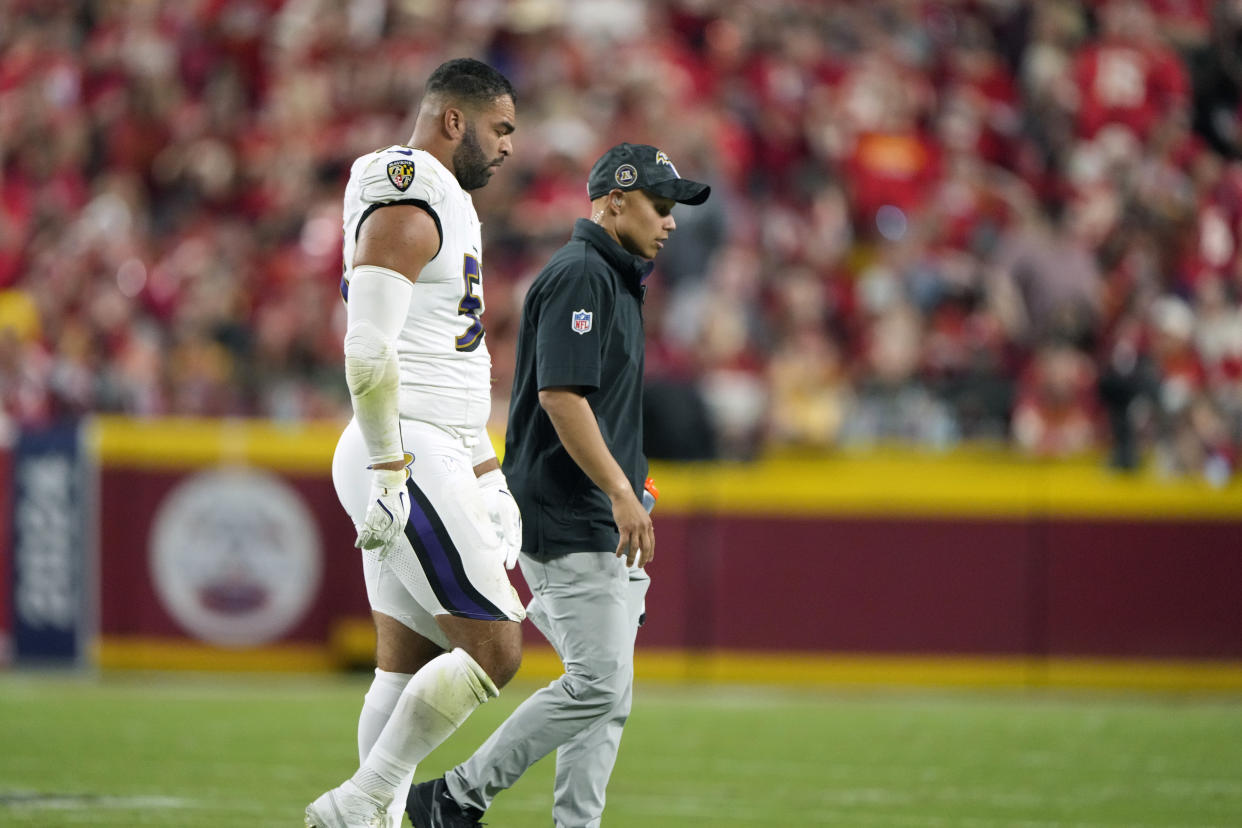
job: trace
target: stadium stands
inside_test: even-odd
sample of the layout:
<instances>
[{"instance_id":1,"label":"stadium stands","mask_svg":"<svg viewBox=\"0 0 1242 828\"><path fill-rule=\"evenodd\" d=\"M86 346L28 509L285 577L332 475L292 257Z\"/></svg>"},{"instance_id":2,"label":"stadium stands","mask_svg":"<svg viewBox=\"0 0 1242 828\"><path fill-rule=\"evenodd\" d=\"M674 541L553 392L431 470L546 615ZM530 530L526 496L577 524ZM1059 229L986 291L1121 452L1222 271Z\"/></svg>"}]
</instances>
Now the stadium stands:
<instances>
[{"instance_id":1,"label":"stadium stands","mask_svg":"<svg viewBox=\"0 0 1242 828\"><path fill-rule=\"evenodd\" d=\"M33 424L91 412L305 419L346 416L349 404L341 374L340 197L352 158L408 136L420 78L447 56L474 54L505 70L519 90L516 156L476 198L484 224L487 323L497 382L494 421L503 428L520 300L527 281L585 208L584 170L616 138L657 144L719 194L703 210L686 212L660 261L648 304L651 445L655 453L748 458L783 445L818 451L895 442L940 449L975 440L1003 441L1040 458L1104 451L1112 465L1231 480L1242 442L1242 2L1238 0L997 0L836 2L652 0L418 0L165 0L13 0L0 6L0 402L10 425Z\"/></svg>"}]
</instances>

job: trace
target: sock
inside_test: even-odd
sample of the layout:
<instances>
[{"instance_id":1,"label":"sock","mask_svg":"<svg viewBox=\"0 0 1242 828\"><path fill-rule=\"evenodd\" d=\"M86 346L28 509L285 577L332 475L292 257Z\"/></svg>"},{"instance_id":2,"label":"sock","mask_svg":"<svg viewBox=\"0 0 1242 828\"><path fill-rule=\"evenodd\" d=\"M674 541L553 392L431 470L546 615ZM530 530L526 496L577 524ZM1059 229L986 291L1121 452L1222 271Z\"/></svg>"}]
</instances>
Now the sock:
<instances>
[{"instance_id":1,"label":"sock","mask_svg":"<svg viewBox=\"0 0 1242 828\"><path fill-rule=\"evenodd\" d=\"M390 672L376 668L374 681L365 696L358 723L358 746L360 763L364 761L375 743L392 713L403 691L413 674Z\"/></svg>"},{"instance_id":2,"label":"sock","mask_svg":"<svg viewBox=\"0 0 1242 828\"><path fill-rule=\"evenodd\" d=\"M415 674L405 687L381 733L352 780L364 792L382 802L391 801L405 778L414 772L416 765L458 728L479 705L498 694L498 689L478 664L463 650L459 648L435 658Z\"/></svg>"},{"instance_id":3,"label":"sock","mask_svg":"<svg viewBox=\"0 0 1242 828\"><path fill-rule=\"evenodd\" d=\"M374 681L365 696L358 724L358 744L360 765L370 752L391 715L403 691L413 674L390 672L376 668ZM400 818L413 776L412 771L402 779L393 800L385 804L391 819ZM393 828L399 828L398 821Z\"/></svg>"}]
</instances>

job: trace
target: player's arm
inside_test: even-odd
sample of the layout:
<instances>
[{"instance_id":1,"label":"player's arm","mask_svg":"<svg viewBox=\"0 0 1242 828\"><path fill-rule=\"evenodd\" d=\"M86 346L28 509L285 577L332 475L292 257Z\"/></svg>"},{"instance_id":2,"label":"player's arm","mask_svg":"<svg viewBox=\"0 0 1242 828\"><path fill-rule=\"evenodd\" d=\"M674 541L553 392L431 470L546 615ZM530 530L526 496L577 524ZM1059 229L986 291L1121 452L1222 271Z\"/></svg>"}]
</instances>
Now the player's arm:
<instances>
[{"instance_id":1,"label":"player's arm","mask_svg":"<svg viewBox=\"0 0 1242 828\"><path fill-rule=\"evenodd\" d=\"M435 221L424 209L411 205L392 205L373 211L362 224L356 244L349 293L345 348L347 377L355 412L375 469L401 470L405 464L400 442L397 398L399 383L396 350L397 337L406 317L414 280L439 249L440 237Z\"/></svg>"},{"instance_id":2,"label":"player's arm","mask_svg":"<svg viewBox=\"0 0 1242 828\"><path fill-rule=\"evenodd\" d=\"M486 474L492 471L499 471L501 467L497 457L494 454L492 457L479 463L473 467L474 474L477 478L481 478Z\"/></svg>"},{"instance_id":3,"label":"player's arm","mask_svg":"<svg viewBox=\"0 0 1242 828\"><path fill-rule=\"evenodd\" d=\"M620 534L616 555L625 557L628 565L644 566L654 558L654 532L651 518L633 490L627 477L608 448L589 403L585 397L573 388L544 388L539 391L539 400L571 458L612 501L614 519Z\"/></svg>"},{"instance_id":4,"label":"player's arm","mask_svg":"<svg viewBox=\"0 0 1242 828\"><path fill-rule=\"evenodd\" d=\"M440 248L440 233L434 219L424 210L414 205L391 205L373 211L360 226L352 267L347 306L347 327L344 345L346 377L354 412L367 448L373 473L371 498L356 544L362 548L384 547L404 528L409 508L405 495L406 465L410 461L402 448L398 407L399 377L396 341L407 315L415 278Z\"/></svg>"}]
</instances>

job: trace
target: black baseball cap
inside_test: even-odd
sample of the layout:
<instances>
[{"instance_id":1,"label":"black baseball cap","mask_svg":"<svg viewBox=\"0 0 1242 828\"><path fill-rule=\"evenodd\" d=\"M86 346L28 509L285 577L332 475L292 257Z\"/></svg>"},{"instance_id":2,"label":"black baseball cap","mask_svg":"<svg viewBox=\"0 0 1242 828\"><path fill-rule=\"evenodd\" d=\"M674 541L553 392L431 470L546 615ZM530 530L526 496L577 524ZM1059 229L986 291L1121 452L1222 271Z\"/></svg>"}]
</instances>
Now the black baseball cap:
<instances>
[{"instance_id":1,"label":"black baseball cap","mask_svg":"<svg viewBox=\"0 0 1242 828\"><path fill-rule=\"evenodd\" d=\"M588 178L588 196L592 201L615 189L626 190L642 190L685 204L695 205L703 203L710 194L710 186L681 177L673 164L664 152L650 145L622 143L610 148L594 165Z\"/></svg>"}]
</instances>

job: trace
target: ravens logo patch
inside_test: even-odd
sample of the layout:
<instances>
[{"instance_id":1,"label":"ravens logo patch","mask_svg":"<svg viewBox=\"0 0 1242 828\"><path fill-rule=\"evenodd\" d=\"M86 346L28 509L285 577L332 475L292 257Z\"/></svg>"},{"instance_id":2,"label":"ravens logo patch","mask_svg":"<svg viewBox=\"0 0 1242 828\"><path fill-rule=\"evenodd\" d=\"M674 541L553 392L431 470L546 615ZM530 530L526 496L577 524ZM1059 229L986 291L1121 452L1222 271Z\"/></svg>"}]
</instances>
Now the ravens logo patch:
<instances>
[{"instance_id":1,"label":"ravens logo patch","mask_svg":"<svg viewBox=\"0 0 1242 828\"><path fill-rule=\"evenodd\" d=\"M415 167L413 162L409 160L395 160L387 164L387 175L392 184L400 191L404 192L411 184L413 180L415 172Z\"/></svg>"},{"instance_id":2,"label":"ravens logo patch","mask_svg":"<svg viewBox=\"0 0 1242 828\"><path fill-rule=\"evenodd\" d=\"M616 169L614 176L615 180L620 187L627 188L634 184L638 176L636 168L632 165L628 164L623 164Z\"/></svg>"}]
</instances>

